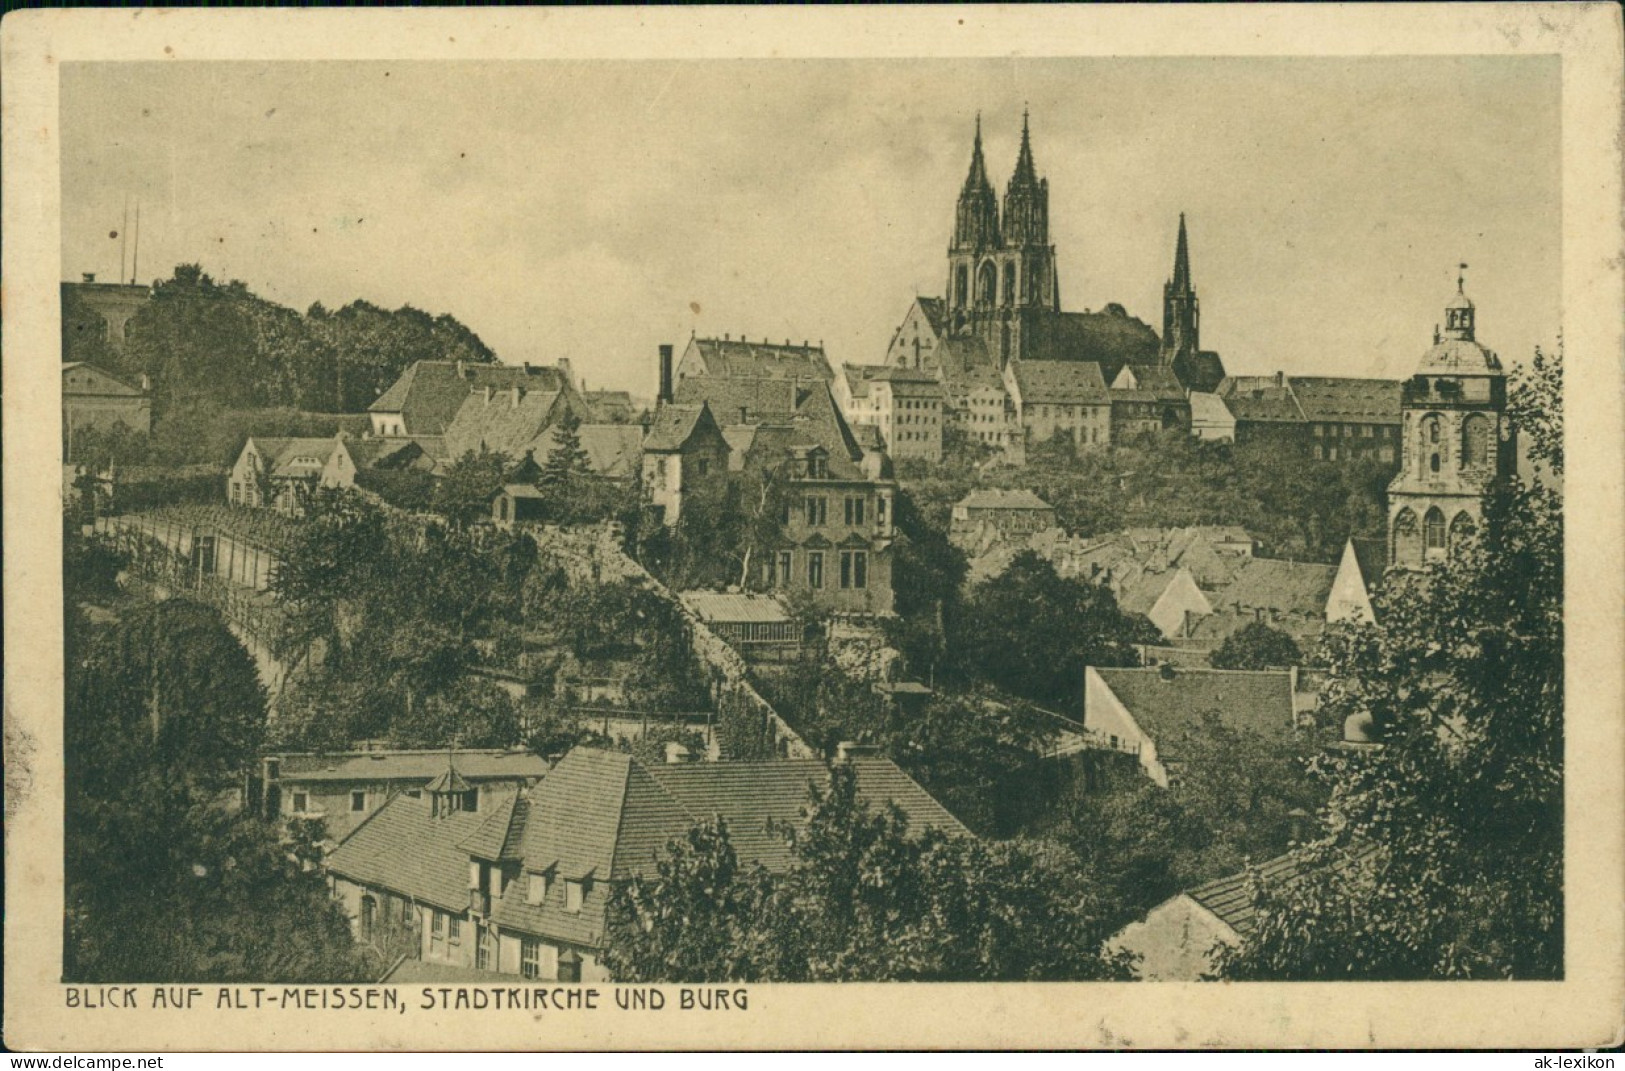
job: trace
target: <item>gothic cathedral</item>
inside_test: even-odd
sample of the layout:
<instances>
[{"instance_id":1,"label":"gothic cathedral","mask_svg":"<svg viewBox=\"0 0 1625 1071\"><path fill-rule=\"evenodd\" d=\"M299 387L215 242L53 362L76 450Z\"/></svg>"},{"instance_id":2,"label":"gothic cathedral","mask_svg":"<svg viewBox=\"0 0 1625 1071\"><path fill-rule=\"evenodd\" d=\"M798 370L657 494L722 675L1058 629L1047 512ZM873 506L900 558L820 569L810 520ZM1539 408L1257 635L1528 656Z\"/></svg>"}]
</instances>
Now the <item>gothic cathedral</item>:
<instances>
[{"instance_id":1,"label":"gothic cathedral","mask_svg":"<svg viewBox=\"0 0 1625 1071\"><path fill-rule=\"evenodd\" d=\"M1506 377L1498 357L1475 339L1475 308L1458 277L1458 292L1446 306L1445 330L1426 353L1416 374L1402 386L1402 468L1389 487L1389 563L1395 567L1414 568L1448 557L1453 547L1476 532L1483 522L1484 497L1496 479L1514 474L1516 467L1516 440L1506 414Z\"/></svg>"}]
</instances>

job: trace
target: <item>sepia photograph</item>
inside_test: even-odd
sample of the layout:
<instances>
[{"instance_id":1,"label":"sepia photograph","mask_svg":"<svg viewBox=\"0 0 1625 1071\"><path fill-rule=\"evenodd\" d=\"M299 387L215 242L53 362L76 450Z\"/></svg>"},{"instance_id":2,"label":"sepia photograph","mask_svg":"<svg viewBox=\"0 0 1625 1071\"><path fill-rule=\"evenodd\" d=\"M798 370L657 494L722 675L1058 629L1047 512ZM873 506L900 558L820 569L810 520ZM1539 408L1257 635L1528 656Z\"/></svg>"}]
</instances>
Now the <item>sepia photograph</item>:
<instances>
[{"instance_id":1,"label":"sepia photograph","mask_svg":"<svg viewBox=\"0 0 1625 1071\"><path fill-rule=\"evenodd\" d=\"M1574 289L1573 66L1561 47L1299 50L1018 49L996 37L1028 16L966 8L992 36L977 49L722 55L689 12L702 52L559 48L582 24L537 23L534 53L325 55L204 47L145 24L128 55L50 58L54 212L38 232L39 351L6 363L7 480L17 489L19 426L60 429L28 446L29 479L54 499L6 510L6 540L55 580L61 631L33 624L7 573L6 633L47 652L56 694L6 672L8 891L19 888L13 819L32 806L60 828L59 847L30 846L45 903L29 940L53 1024L30 1047L59 1048L130 1001L131 1014L292 1015L360 1050L399 1044L428 1017L477 1031L512 1013L490 1047L559 1047L738 1043L749 1017L876 1005L799 1047L932 1045L885 1022L892 998L964 1007L986 983L1111 983L1086 1015L1047 986L1040 1034L945 1034L935 1045L1082 1047L1415 1043L1419 1027L1277 1025L1235 1033L1112 1008L1336 990L1380 1006L1381 982L1510 1001L1523 983L1580 983L1612 1011L1542 1042L1600 1045L1619 1028L1619 884L1576 888L1575 844L1610 874L1620 868L1618 423L1576 437L1564 379L1589 375L1590 419L1618 419L1619 236L1601 288ZM597 1011L689 1018L667 1041L611 1041ZM1574 636L1577 576L1606 625ZM1574 658L1603 670L1578 710ZM911 24L940 32L954 13L924 8ZM1179 25L1146 10L1141 34Z\"/></svg>"}]
</instances>

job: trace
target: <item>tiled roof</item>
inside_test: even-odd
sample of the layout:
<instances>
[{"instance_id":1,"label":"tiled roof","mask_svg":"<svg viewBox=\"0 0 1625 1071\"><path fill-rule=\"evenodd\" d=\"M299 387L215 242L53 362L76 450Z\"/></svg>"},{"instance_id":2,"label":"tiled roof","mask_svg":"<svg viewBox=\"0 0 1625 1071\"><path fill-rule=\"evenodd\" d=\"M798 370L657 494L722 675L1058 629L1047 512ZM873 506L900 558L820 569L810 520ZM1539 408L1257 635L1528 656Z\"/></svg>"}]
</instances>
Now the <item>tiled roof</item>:
<instances>
[{"instance_id":1,"label":"tiled roof","mask_svg":"<svg viewBox=\"0 0 1625 1071\"><path fill-rule=\"evenodd\" d=\"M760 594L726 593L698 590L680 593L679 599L705 622L744 623L782 623L792 620L781 603L773 596Z\"/></svg>"},{"instance_id":2,"label":"tiled roof","mask_svg":"<svg viewBox=\"0 0 1625 1071\"><path fill-rule=\"evenodd\" d=\"M1219 918L1241 937L1250 937L1256 928L1257 913L1248 893L1248 871L1243 871L1207 883L1189 891L1187 895ZM1257 881L1265 888L1277 891L1288 887L1319 869L1327 867L1340 874L1373 858L1378 849L1368 843L1338 850L1336 859L1314 864L1301 852L1289 852L1256 866Z\"/></svg>"},{"instance_id":3,"label":"tiled roof","mask_svg":"<svg viewBox=\"0 0 1625 1071\"><path fill-rule=\"evenodd\" d=\"M588 470L596 475L614 478L628 477L636 473L643 446L643 428L632 424L582 424L577 427L578 442L587 455ZM556 448L559 428L556 423L525 446L535 464L540 465L546 462Z\"/></svg>"},{"instance_id":4,"label":"tiled roof","mask_svg":"<svg viewBox=\"0 0 1625 1071\"><path fill-rule=\"evenodd\" d=\"M1243 563L1233 582L1218 591L1213 600L1216 608L1249 610L1260 609L1286 614L1298 614L1316 617L1323 616L1336 574L1335 566L1255 557Z\"/></svg>"},{"instance_id":5,"label":"tiled roof","mask_svg":"<svg viewBox=\"0 0 1625 1071\"><path fill-rule=\"evenodd\" d=\"M955 505L971 509L994 509L1053 510L1052 506L1029 489L980 488L970 492Z\"/></svg>"},{"instance_id":6,"label":"tiled roof","mask_svg":"<svg viewBox=\"0 0 1625 1071\"><path fill-rule=\"evenodd\" d=\"M820 445L829 453L829 467L832 478L854 480L865 478L859 466L864 451L836 404L828 384L760 379L721 379L705 376L684 378L676 391L678 400L695 404L703 400L729 427L756 426L744 450L746 465L768 469L778 467L788 450ZM730 433L730 447L737 452L744 436Z\"/></svg>"},{"instance_id":7,"label":"tiled roof","mask_svg":"<svg viewBox=\"0 0 1625 1071\"><path fill-rule=\"evenodd\" d=\"M779 379L811 379L827 382L833 379L834 373L821 346L757 343L741 340L695 339L692 344L703 359L707 377L763 377Z\"/></svg>"},{"instance_id":8,"label":"tiled roof","mask_svg":"<svg viewBox=\"0 0 1625 1071\"><path fill-rule=\"evenodd\" d=\"M274 755L280 762L280 780L285 781L356 781L360 782L402 780L427 782L445 770L448 763L446 750L384 751L319 754L300 753ZM516 779L539 778L548 771L548 763L529 751L475 750L456 750L452 761L461 775L469 780Z\"/></svg>"},{"instance_id":9,"label":"tiled roof","mask_svg":"<svg viewBox=\"0 0 1625 1071\"><path fill-rule=\"evenodd\" d=\"M1232 728L1249 729L1267 737L1284 737L1295 729L1290 673L1283 671L1241 671L1178 669L1166 677L1161 667L1140 669L1098 668L1093 670L1129 712L1139 726L1155 743L1157 752L1164 761L1180 762L1186 738L1200 727L1204 711L1217 711L1223 723Z\"/></svg>"},{"instance_id":10,"label":"tiled roof","mask_svg":"<svg viewBox=\"0 0 1625 1071\"><path fill-rule=\"evenodd\" d=\"M1115 401L1178 401L1185 398L1185 392L1172 370L1158 365L1125 365L1114 380L1109 396ZM1125 383L1128 376L1133 378L1134 386L1117 386L1121 382Z\"/></svg>"},{"instance_id":11,"label":"tiled roof","mask_svg":"<svg viewBox=\"0 0 1625 1071\"><path fill-rule=\"evenodd\" d=\"M1233 424L1234 417L1224 400L1216 394L1198 391L1192 391L1189 396L1193 424L1200 426L1224 425Z\"/></svg>"},{"instance_id":12,"label":"tiled roof","mask_svg":"<svg viewBox=\"0 0 1625 1071\"><path fill-rule=\"evenodd\" d=\"M1144 570L1122 585L1116 596L1119 606L1127 612L1145 614L1151 610L1177 576L1177 570L1163 571Z\"/></svg>"},{"instance_id":13,"label":"tiled roof","mask_svg":"<svg viewBox=\"0 0 1625 1071\"><path fill-rule=\"evenodd\" d=\"M416 799L403 795L394 797L354 829L326 858L327 869L334 875L459 913L468 907L468 854L460 845L479 829L486 815L462 811L432 816L428 796Z\"/></svg>"},{"instance_id":14,"label":"tiled roof","mask_svg":"<svg viewBox=\"0 0 1625 1071\"><path fill-rule=\"evenodd\" d=\"M336 437L328 438L265 438L253 437L252 440L274 474L290 476L306 475L320 471L340 446L341 440ZM313 462L300 461L309 457Z\"/></svg>"},{"instance_id":15,"label":"tiled roof","mask_svg":"<svg viewBox=\"0 0 1625 1071\"><path fill-rule=\"evenodd\" d=\"M1108 405L1110 396L1099 364L1092 361L1053 361L1019 360L1010 364L1023 404Z\"/></svg>"},{"instance_id":16,"label":"tiled roof","mask_svg":"<svg viewBox=\"0 0 1625 1071\"><path fill-rule=\"evenodd\" d=\"M488 398L484 392L468 394L444 434L446 451L453 461L470 451L477 452L483 449L520 459L528 451L545 455L549 430L569 411L580 421L591 416L586 407L573 392L524 390L517 387L500 392L493 391Z\"/></svg>"},{"instance_id":17,"label":"tiled roof","mask_svg":"<svg viewBox=\"0 0 1625 1071\"><path fill-rule=\"evenodd\" d=\"M707 403L720 423L735 424L789 421L813 394L816 385L810 381L797 381L765 377L727 377L691 376L683 379L675 389L675 401L685 404Z\"/></svg>"},{"instance_id":18,"label":"tiled roof","mask_svg":"<svg viewBox=\"0 0 1625 1071\"><path fill-rule=\"evenodd\" d=\"M648 451L665 452L681 450L699 421L706 404L702 402L698 404L680 404L664 403L658 406L643 442L643 449Z\"/></svg>"},{"instance_id":19,"label":"tiled roof","mask_svg":"<svg viewBox=\"0 0 1625 1071\"><path fill-rule=\"evenodd\" d=\"M1336 377L1295 377L1290 377L1291 388L1306 419L1311 421L1334 422L1399 424L1401 419L1401 383L1395 380Z\"/></svg>"},{"instance_id":20,"label":"tiled roof","mask_svg":"<svg viewBox=\"0 0 1625 1071\"><path fill-rule=\"evenodd\" d=\"M1306 418L1289 384L1284 377L1270 376L1252 376L1248 377L1228 377L1220 383L1217 392L1238 421L1277 423L1302 423Z\"/></svg>"},{"instance_id":21,"label":"tiled roof","mask_svg":"<svg viewBox=\"0 0 1625 1071\"><path fill-rule=\"evenodd\" d=\"M503 797L473 833L458 846L470 855L484 860L495 861L503 859L503 848L508 843L510 827L514 826L514 809L522 800L518 794ZM517 827L523 829L522 817Z\"/></svg>"},{"instance_id":22,"label":"tiled roof","mask_svg":"<svg viewBox=\"0 0 1625 1071\"><path fill-rule=\"evenodd\" d=\"M932 330L941 336L946 320L945 302L941 298L917 297L916 301Z\"/></svg>"},{"instance_id":23,"label":"tiled roof","mask_svg":"<svg viewBox=\"0 0 1625 1071\"><path fill-rule=\"evenodd\" d=\"M558 392L567 389L567 379L558 368L539 366L519 366L496 363L423 360L415 362L368 409L372 412L400 412L408 433L435 435L443 434L471 392L489 387L494 393L521 386L530 391Z\"/></svg>"}]
</instances>

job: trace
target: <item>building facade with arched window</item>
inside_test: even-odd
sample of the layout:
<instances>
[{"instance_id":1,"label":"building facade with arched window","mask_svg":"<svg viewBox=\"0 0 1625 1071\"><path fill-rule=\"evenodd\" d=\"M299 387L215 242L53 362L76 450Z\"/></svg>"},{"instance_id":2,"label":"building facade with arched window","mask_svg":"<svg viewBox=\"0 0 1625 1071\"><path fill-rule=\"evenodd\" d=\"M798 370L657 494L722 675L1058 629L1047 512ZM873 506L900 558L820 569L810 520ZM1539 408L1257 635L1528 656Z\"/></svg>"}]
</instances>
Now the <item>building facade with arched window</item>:
<instances>
[{"instance_id":1,"label":"building facade with arched window","mask_svg":"<svg viewBox=\"0 0 1625 1071\"><path fill-rule=\"evenodd\" d=\"M1389 560L1391 565L1412 568L1447 557L1475 537L1482 524L1484 498L1494 480L1513 474L1516 466L1515 438L1506 413L1506 377L1497 355L1476 340L1476 310L1458 282L1458 291L1445 308L1445 326L1401 392L1401 469L1389 486Z\"/></svg>"}]
</instances>

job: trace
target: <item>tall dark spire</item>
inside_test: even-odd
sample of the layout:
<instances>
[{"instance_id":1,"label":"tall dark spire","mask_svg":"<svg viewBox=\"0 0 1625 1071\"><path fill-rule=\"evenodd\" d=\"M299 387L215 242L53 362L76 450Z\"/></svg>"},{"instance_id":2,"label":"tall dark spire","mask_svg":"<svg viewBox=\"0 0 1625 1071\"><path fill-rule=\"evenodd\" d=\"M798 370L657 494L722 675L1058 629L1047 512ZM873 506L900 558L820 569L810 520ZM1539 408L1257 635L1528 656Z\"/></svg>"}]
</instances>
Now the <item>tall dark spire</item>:
<instances>
[{"instance_id":1,"label":"tall dark spire","mask_svg":"<svg viewBox=\"0 0 1625 1071\"><path fill-rule=\"evenodd\" d=\"M973 155L964 188L964 193L969 194L992 189L986 170L982 144L980 111L976 115Z\"/></svg>"},{"instance_id":2,"label":"tall dark spire","mask_svg":"<svg viewBox=\"0 0 1625 1071\"><path fill-rule=\"evenodd\" d=\"M1179 218L1179 223L1175 261L1171 285L1178 291L1189 291L1191 284L1191 278L1185 217L1183 211Z\"/></svg>"},{"instance_id":3,"label":"tall dark spire","mask_svg":"<svg viewBox=\"0 0 1625 1071\"><path fill-rule=\"evenodd\" d=\"M1031 149L1028 111L1024 106L1021 143L1017 161L1011 180L1012 187L1018 184L1036 186L1038 179Z\"/></svg>"}]
</instances>

